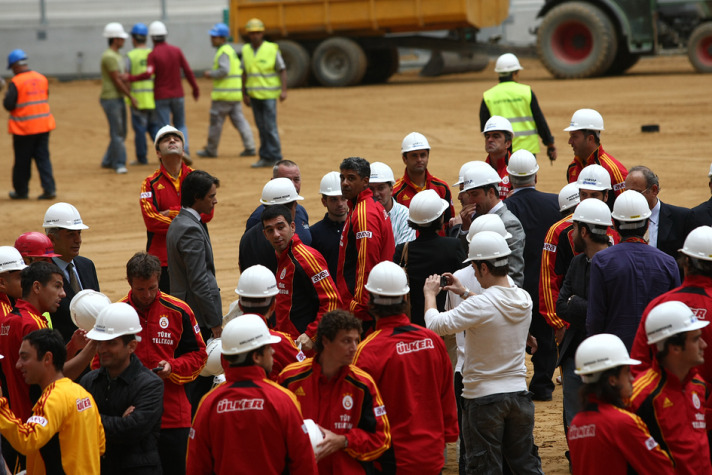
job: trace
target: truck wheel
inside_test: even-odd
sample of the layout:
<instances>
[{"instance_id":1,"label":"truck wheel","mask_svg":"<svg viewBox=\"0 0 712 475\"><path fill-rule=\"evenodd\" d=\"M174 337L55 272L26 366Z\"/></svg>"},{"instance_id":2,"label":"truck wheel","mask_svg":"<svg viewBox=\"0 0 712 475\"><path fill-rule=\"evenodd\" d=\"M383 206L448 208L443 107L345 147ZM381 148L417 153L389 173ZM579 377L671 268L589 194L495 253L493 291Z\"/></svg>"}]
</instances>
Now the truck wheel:
<instances>
[{"instance_id":1,"label":"truck wheel","mask_svg":"<svg viewBox=\"0 0 712 475\"><path fill-rule=\"evenodd\" d=\"M607 72L616 57L617 47L617 34L611 21L605 13L591 4L579 2L566 2L554 8L546 14L538 29L537 40L537 50L539 58L547 69L557 78L579 78L603 75Z\"/></svg>"},{"instance_id":2,"label":"truck wheel","mask_svg":"<svg viewBox=\"0 0 712 475\"><path fill-rule=\"evenodd\" d=\"M365 74L361 83L368 84L372 84L385 83L394 74L398 71L399 65L399 54L396 47L376 49L366 51L367 59L367 66Z\"/></svg>"},{"instance_id":3,"label":"truck wheel","mask_svg":"<svg viewBox=\"0 0 712 475\"><path fill-rule=\"evenodd\" d=\"M699 25L694 29L689 39L688 46L688 56L690 61L697 71L703 73L712 73L712 22L707 22Z\"/></svg>"},{"instance_id":4,"label":"truck wheel","mask_svg":"<svg viewBox=\"0 0 712 475\"><path fill-rule=\"evenodd\" d=\"M287 72L287 85L288 89L298 88L305 85L309 75L310 61L309 55L306 49L300 44L290 40L283 40L277 42L284 60Z\"/></svg>"},{"instance_id":5,"label":"truck wheel","mask_svg":"<svg viewBox=\"0 0 712 475\"><path fill-rule=\"evenodd\" d=\"M362 80L366 71L367 63L366 55L360 45L351 39L340 37L332 37L319 44L315 50L312 59L312 71L319 83L327 87L342 87L356 85Z\"/></svg>"},{"instance_id":6,"label":"truck wheel","mask_svg":"<svg viewBox=\"0 0 712 475\"><path fill-rule=\"evenodd\" d=\"M634 54L629 52L628 47L624 44L619 45L617 54L611 66L605 74L613 76L622 74L636 64L640 58L640 54Z\"/></svg>"}]
</instances>

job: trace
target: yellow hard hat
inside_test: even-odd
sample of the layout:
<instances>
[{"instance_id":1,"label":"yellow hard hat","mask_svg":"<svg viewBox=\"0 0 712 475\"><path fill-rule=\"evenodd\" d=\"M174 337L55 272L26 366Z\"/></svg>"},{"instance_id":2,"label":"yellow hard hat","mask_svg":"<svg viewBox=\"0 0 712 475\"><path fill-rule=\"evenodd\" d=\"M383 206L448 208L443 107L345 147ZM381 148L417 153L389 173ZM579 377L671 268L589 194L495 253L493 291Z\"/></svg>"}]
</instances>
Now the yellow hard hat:
<instances>
[{"instance_id":1,"label":"yellow hard hat","mask_svg":"<svg viewBox=\"0 0 712 475\"><path fill-rule=\"evenodd\" d=\"M256 18L252 18L247 22L246 26L246 30L248 33L251 32L261 32L265 30L264 24L262 21Z\"/></svg>"}]
</instances>

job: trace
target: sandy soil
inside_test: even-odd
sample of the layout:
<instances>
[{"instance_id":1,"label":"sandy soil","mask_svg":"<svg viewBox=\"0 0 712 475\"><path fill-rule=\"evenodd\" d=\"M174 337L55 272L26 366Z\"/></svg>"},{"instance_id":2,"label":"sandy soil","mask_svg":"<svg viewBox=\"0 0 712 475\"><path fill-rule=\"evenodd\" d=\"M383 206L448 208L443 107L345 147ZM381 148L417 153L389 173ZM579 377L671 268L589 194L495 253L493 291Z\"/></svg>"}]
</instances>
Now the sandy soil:
<instances>
[{"instance_id":1,"label":"sandy soil","mask_svg":"<svg viewBox=\"0 0 712 475\"><path fill-rule=\"evenodd\" d=\"M317 191L320 178L328 171L337 170L340 160L353 154L390 164L398 176L402 171L399 146L403 137L413 130L426 134L432 146L430 170L435 175L453 183L462 162L485 158L479 127L478 112L482 93L496 82L490 66L489 71L436 78L420 78L414 73L396 75L388 84L344 89L304 89L291 91L286 102L279 107L279 124L284 156L299 163L302 172L304 204L315 223L324 214ZM606 150L629 167L644 163L660 175L663 201L689 207L709 199L707 181L712 141L706 131L712 108L709 97L709 78L695 73L685 57L661 57L642 60L623 77L569 81L554 81L536 60L523 60L522 81L532 86L558 143L559 160L551 165L541 162L538 189L557 193L565 183L565 170L572 156L564 129L576 109L587 107L601 111L607 127L601 139ZM103 291L115 301L127 292L124 267L131 254L145 247L145 231L138 205L141 182L158 164L152 154L150 167L131 167L128 174L119 176L98 166L108 142L108 127L98 100L100 88L99 80L51 84L50 103L59 127L52 134L50 144L59 199L76 205L89 229L84 232L82 254L95 261ZM242 148L238 134L228 125L225 129L218 159L196 159L195 167L207 170L221 179L216 214L210 228L225 312L236 294L238 245L247 216L257 206L262 186L269 178L269 170L249 168L250 159L237 157ZM5 192L11 190L12 143L9 135L0 135L0 161L4 190L0 195L3 224L0 228L0 244L11 245L19 234L33 230L40 231L47 202L11 202ZM566 445L561 424L561 390L558 386L552 402L537 402L536 439L546 473L568 473L563 453ZM203 146L207 137L210 83L202 79L200 101L185 99L192 153ZM660 124L660 133L641 134L642 124ZM31 184L31 197L42 193L35 171ZM129 161L134 160L133 135L129 132ZM456 473L453 452L446 473ZM41 64L30 64L41 72Z\"/></svg>"}]
</instances>

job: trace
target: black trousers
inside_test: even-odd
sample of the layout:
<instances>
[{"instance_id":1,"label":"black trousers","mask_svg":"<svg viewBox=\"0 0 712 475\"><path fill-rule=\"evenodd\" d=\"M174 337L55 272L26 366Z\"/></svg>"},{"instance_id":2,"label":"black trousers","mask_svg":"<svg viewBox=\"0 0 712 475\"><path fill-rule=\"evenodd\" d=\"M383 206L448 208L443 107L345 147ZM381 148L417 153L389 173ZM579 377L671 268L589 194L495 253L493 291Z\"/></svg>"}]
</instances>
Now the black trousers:
<instances>
[{"instance_id":1,"label":"black trousers","mask_svg":"<svg viewBox=\"0 0 712 475\"><path fill-rule=\"evenodd\" d=\"M13 168L13 186L17 194L22 195L27 195L29 190L29 181L31 177L31 169L32 159L34 158L40 177L41 185L45 193L52 194L56 192L55 181L54 181L48 146L49 142L49 132L39 134L22 136L23 135L13 135L13 143L15 158L15 162Z\"/></svg>"}]
</instances>

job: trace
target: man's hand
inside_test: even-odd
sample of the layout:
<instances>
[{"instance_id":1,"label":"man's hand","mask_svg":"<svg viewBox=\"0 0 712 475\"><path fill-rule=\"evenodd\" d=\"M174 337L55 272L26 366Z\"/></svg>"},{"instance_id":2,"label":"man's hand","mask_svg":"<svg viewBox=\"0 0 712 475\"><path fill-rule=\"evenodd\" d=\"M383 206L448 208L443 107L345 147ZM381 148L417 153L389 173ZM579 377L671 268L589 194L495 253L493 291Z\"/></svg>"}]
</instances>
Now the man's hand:
<instances>
[{"instance_id":1,"label":"man's hand","mask_svg":"<svg viewBox=\"0 0 712 475\"><path fill-rule=\"evenodd\" d=\"M547 146L547 155L551 162L555 161L557 158L557 150L554 144L551 144Z\"/></svg>"},{"instance_id":2,"label":"man's hand","mask_svg":"<svg viewBox=\"0 0 712 475\"><path fill-rule=\"evenodd\" d=\"M203 77L206 78L211 78L211 72L210 70L206 70L205 72L204 70Z\"/></svg>"},{"instance_id":3,"label":"man's hand","mask_svg":"<svg viewBox=\"0 0 712 475\"><path fill-rule=\"evenodd\" d=\"M314 342L305 334L307 333L304 333L299 336L295 342L298 346L301 344L301 350L304 351L309 351L313 350L314 346Z\"/></svg>"},{"instance_id":4,"label":"man's hand","mask_svg":"<svg viewBox=\"0 0 712 475\"><path fill-rule=\"evenodd\" d=\"M128 416L134 411L135 407L133 406L129 406L125 411L122 416L122 418L124 418Z\"/></svg>"},{"instance_id":5,"label":"man's hand","mask_svg":"<svg viewBox=\"0 0 712 475\"><path fill-rule=\"evenodd\" d=\"M555 329L554 336L555 334L555 338L557 345L561 345L563 338L565 334L566 328L565 326L560 327L562 328Z\"/></svg>"},{"instance_id":6,"label":"man's hand","mask_svg":"<svg viewBox=\"0 0 712 475\"><path fill-rule=\"evenodd\" d=\"M434 274L428 277L425 282L423 289L424 296L435 297L437 296L441 289L440 284L440 275Z\"/></svg>"},{"instance_id":7,"label":"man's hand","mask_svg":"<svg viewBox=\"0 0 712 475\"><path fill-rule=\"evenodd\" d=\"M198 101L200 93L199 89L200 88L196 87L192 90L192 95L195 101Z\"/></svg>"},{"instance_id":8,"label":"man's hand","mask_svg":"<svg viewBox=\"0 0 712 475\"><path fill-rule=\"evenodd\" d=\"M283 102L287 97L287 91L283 90L280 95L279 98L280 102Z\"/></svg>"},{"instance_id":9,"label":"man's hand","mask_svg":"<svg viewBox=\"0 0 712 475\"><path fill-rule=\"evenodd\" d=\"M461 231L468 231L471 225L472 221L472 217L476 210L476 204L469 204L464 206L460 212L460 217L462 222Z\"/></svg>"},{"instance_id":10,"label":"man's hand","mask_svg":"<svg viewBox=\"0 0 712 475\"><path fill-rule=\"evenodd\" d=\"M526 342L526 346L530 348L530 354L532 355L536 352L538 348L538 344L536 339L530 332L527 336Z\"/></svg>"},{"instance_id":11,"label":"man's hand","mask_svg":"<svg viewBox=\"0 0 712 475\"><path fill-rule=\"evenodd\" d=\"M212 328L211 329L213 337L214 338L220 338L223 330L222 326L217 326Z\"/></svg>"},{"instance_id":12,"label":"man's hand","mask_svg":"<svg viewBox=\"0 0 712 475\"><path fill-rule=\"evenodd\" d=\"M338 435L320 426L319 427L324 434L324 440L317 445L316 459L317 463L321 460L335 452L344 449L346 444L346 436L342 435Z\"/></svg>"},{"instance_id":13,"label":"man's hand","mask_svg":"<svg viewBox=\"0 0 712 475\"><path fill-rule=\"evenodd\" d=\"M243 103L244 103L246 107L251 107L251 101L249 96L244 90L243 92Z\"/></svg>"},{"instance_id":14,"label":"man's hand","mask_svg":"<svg viewBox=\"0 0 712 475\"><path fill-rule=\"evenodd\" d=\"M162 379L165 379L169 377L172 371L172 368L170 364L165 360L163 360L158 363L159 367L163 366L163 369L155 373Z\"/></svg>"}]
</instances>

